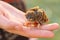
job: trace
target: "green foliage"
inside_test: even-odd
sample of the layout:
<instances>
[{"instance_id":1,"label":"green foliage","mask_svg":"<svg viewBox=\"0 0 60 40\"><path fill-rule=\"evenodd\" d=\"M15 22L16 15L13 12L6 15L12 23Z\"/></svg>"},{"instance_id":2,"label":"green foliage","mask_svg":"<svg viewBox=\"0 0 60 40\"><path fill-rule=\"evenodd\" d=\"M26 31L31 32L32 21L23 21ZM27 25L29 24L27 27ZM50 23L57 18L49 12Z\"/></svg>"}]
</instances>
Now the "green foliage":
<instances>
[{"instance_id":1,"label":"green foliage","mask_svg":"<svg viewBox=\"0 0 60 40\"><path fill-rule=\"evenodd\" d=\"M55 22L60 24L60 0L26 0L27 9L37 6L38 6L46 11L46 15L47 14L50 21L49 23L55 23ZM54 31L55 35L55 37L53 38L43 39L45 38L41 38L38 40L60 40L60 29L56 31Z\"/></svg>"}]
</instances>

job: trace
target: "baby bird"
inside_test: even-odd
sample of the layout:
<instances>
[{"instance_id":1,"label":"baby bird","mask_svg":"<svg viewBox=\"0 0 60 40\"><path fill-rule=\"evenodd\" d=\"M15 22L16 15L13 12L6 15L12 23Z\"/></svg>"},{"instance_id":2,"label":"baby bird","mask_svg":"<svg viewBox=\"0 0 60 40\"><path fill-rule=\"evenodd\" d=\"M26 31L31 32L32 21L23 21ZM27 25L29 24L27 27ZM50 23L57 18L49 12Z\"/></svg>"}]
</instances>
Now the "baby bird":
<instances>
[{"instance_id":1,"label":"baby bird","mask_svg":"<svg viewBox=\"0 0 60 40\"><path fill-rule=\"evenodd\" d=\"M31 26L30 25L34 27L37 27L39 23L41 25L42 25L46 23L47 21L48 23L48 19L46 14L45 11L41 9L37 6L37 7L32 8L27 11L25 15L28 21L27 21L25 25L27 26Z\"/></svg>"}]
</instances>

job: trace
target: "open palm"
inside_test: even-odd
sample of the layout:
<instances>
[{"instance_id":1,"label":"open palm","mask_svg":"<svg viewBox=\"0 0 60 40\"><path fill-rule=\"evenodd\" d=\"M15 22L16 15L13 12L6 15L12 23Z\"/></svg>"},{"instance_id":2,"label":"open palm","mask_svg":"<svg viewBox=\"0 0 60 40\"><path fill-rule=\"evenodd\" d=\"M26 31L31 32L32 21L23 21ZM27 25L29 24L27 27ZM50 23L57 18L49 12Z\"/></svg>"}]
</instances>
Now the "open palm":
<instances>
[{"instance_id":1,"label":"open palm","mask_svg":"<svg viewBox=\"0 0 60 40\"><path fill-rule=\"evenodd\" d=\"M12 33L24 36L34 38L42 38L40 37L45 38L50 38L54 36L54 33L51 31L57 29L59 25L57 23L47 24L42 26L41 29L36 29L32 28L34 29L32 30L28 28L25 28L25 26L23 24L27 21L24 14L25 14L25 13L17 9L5 2L1 1L0 2L0 28L1 28L11 33Z\"/></svg>"}]
</instances>

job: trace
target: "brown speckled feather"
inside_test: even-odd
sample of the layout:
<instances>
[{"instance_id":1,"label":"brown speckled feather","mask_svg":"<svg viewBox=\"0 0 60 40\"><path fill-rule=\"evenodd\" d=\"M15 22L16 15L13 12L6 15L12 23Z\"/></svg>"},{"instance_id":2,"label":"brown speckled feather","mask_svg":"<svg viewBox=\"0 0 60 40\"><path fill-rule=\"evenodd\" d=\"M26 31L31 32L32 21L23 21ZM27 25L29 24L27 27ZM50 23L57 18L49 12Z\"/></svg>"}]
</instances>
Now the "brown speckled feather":
<instances>
[{"instance_id":1,"label":"brown speckled feather","mask_svg":"<svg viewBox=\"0 0 60 40\"><path fill-rule=\"evenodd\" d=\"M38 7L35 7L30 9L26 12L26 16L27 20L31 22L32 24L34 22L39 24L42 25L47 22L48 22L48 19L46 14L44 10L43 10Z\"/></svg>"}]
</instances>

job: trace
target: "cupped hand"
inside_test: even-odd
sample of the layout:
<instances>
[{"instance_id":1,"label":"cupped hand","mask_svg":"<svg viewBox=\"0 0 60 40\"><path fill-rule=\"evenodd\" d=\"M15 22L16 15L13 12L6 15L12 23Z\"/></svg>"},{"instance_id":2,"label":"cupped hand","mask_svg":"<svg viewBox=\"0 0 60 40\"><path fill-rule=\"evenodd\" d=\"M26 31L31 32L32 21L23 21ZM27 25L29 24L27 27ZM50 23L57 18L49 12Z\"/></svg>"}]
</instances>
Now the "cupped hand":
<instances>
[{"instance_id":1,"label":"cupped hand","mask_svg":"<svg viewBox=\"0 0 60 40\"><path fill-rule=\"evenodd\" d=\"M19 10L5 2L1 1L0 2L0 28L1 28L11 33L12 33L24 36L32 38L51 38L55 35L54 34L52 30L58 29L58 26L60 26L56 23L48 24L41 26L41 29L34 29L33 27L33 30L28 28L23 25L27 20L25 17L25 13Z\"/></svg>"}]
</instances>

